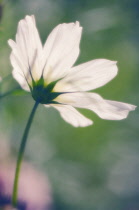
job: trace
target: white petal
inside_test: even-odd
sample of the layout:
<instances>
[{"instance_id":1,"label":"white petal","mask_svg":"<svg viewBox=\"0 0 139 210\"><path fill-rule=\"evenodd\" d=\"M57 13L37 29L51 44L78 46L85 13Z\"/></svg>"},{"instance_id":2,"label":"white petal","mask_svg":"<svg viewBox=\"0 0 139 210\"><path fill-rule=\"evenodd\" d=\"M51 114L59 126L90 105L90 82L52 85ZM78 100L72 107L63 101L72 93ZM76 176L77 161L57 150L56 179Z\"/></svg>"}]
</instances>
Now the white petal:
<instances>
[{"instance_id":1,"label":"white petal","mask_svg":"<svg viewBox=\"0 0 139 210\"><path fill-rule=\"evenodd\" d=\"M30 74L27 80L27 77L24 73L25 65L24 67L21 61L20 61L18 57L15 57L17 56L13 54L15 53L11 53L10 57L11 63L14 69L12 72L13 76L24 90L29 91L30 91L29 86L27 82L28 81L30 83L29 81L31 81Z\"/></svg>"},{"instance_id":2,"label":"white petal","mask_svg":"<svg viewBox=\"0 0 139 210\"><path fill-rule=\"evenodd\" d=\"M93 122L89 119L85 117L81 114L74 108L72 106L66 105L50 105L59 111L62 118L67 122L76 127L83 127L87 126L92 125Z\"/></svg>"},{"instance_id":3,"label":"white petal","mask_svg":"<svg viewBox=\"0 0 139 210\"><path fill-rule=\"evenodd\" d=\"M45 66L44 71L44 76L48 81L49 82L56 80L66 75L75 62L79 54L79 46L81 35L82 29L79 25L79 21L75 23L63 24L58 25L51 33L46 41L45 45L44 46L44 62Z\"/></svg>"},{"instance_id":4,"label":"white petal","mask_svg":"<svg viewBox=\"0 0 139 210\"><path fill-rule=\"evenodd\" d=\"M16 70L16 69L18 65L18 71L20 67L20 71L26 75L28 72L28 66L27 59L24 58L22 54L22 52L17 45L13 40L9 40L8 42L10 46L12 49L12 51L10 57L11 63L14 69Z\"/></svg>"},{"instance_id":5,"label":"white petal","mask_svg":"<svg viewBox=\"0 0 139 210\"><path fill-rule=\"evenodd\" d=\"M20 72L18 74L17 69L15 72L14 69L12 73L13 75L13 76L24 90L29 91L30 91L29 85L28 85L26 80L25 79L24 75Z\"/></svg>"},{"instance_id":6,"label":"white petal","mask_svg":"<svg viewBox=\"0 0 139 210\"><path fill-rule=\"evenodd\" d=\"M83 64L77 66L72 68L70 71L70 73L63 79L58 82L55 88L55 91L86 91L95 89L104 85L114 78L117 74L118 69L115 61L112 61L104 59L96 59Z\"/></svg>"},{"instance_id":7,"label":"white petal","mask_svg":"<svg viewBox=\"0 0 139 210\"><path fill-rule=\"evenodd\" d=\"M90 110L94 111L97 115L103 119L112 120L121 120L127 117L129 112L130 111L135 110L136 106L133 105L120 102L105 100L99 95L95 93L89 93L86 92L82 93L71 93L63 94L57 97L55 100L56 101L60 103L66 104L77 107L82 108L90 109Z\"/></svg>"},{"instance_id":8,"label":"white petal","mask_svg":"<svg viewBox=\"0 0 139 210\"><path fill-rule=\"evenodd\" d=\"M34 16L26 16L24 20L19 21L16 37L16 42L12 41L14 40L9 40L8 42L12 49L12 54L14 54L14 55L23 68L20 69L20 71L24 73L24 75L28 76L30 70L34 79L37 80L39 79L42 73L42 61L41 63L42 57L42 46L38 32L36 26ZM14 68L14 73L16 73L16 69L18 73L19 72L19 68L17 69L15 68L16 64L12 67Z\"/></svg>"}]
</instances>

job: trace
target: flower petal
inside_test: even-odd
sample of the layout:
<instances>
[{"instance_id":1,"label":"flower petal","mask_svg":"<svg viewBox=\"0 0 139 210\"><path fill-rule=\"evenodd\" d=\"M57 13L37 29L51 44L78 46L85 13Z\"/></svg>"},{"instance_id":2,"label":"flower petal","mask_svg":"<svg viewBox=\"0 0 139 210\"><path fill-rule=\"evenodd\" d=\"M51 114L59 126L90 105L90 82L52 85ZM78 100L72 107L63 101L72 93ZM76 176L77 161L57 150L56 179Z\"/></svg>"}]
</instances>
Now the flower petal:
<instances>
[{"instance_id":1,"label":"flower petal","mask_svg":"<svg viewBox=\"0 0 139 210\"><path fill-rule=\"evenodd\" d=\"M61 116L65 121L69 123L75 127L83 127L87 126L92 125L93 122L92 121L81 114L73 107L68 105L55 105L57 104L53 105L52 104L50 105L59 111Z\"/></svg>"},{"instance_id":2,"label":"flower petal","mask_svg":"<svg viewBox=\"0 0 139 210\"><path fill-rule=\"evenodd\" d=\"M12 61L12 65L14 69L14 74L16 74L16 70L18 73L20 68L16 69L16 62L18 59L18 64L17 64L19 67L19 63L25 68L21 68L20 71L23 72L27 79L31 76L35 79L33 80L38 80L40 77L42 73L42 61L41 63L42 57L42 46L39 35L37 30L34 16L26 16L24 20L19 21L16 37L16 42L15 42L12 40L7 41L12 49L12 55L13 57L13 54L16 59L14 61L14 66Z\"/></svg>"},{"instance_id":3,"label":"flower petal","mask_svg":"<svg viewBox=\"0 0 139 210\"><path fill-rule=\"evenodd\" d=\"M67 74L69 69L72 67L76 60L79 54L79 46L81 35L82 29L83 28L79 26L79 22L75 22L77 23L62 24L58 25L51 33L48 37L44 46L44 66L45 64L44 73L44 78L49 82L51 82L60 78L61 78Z\"/></svg>"},{"instance_id":4,"label":"flower petal","mask_svg":"<svg viewBox=\"0 0 139 210\"><path fill-rule=\"evenodd\" d=\"M114 78L117 74L118 69L115 61L112 61L104 59L96 59L83 64L77 66L72 68L68 75L64 78L58 82L55 88L56 91L86 91L95 89L104 85Z\"/></svg>"},{"instance_id":5,"label":"flower petal","mask_svg":"<svg viewBox=\"0 0 139 210\"><path fill-rule=\"evenodd\" d=\"M105 100L99 95L95 93L89 93L85 92L83 93L80 92L76 93L71 93L63 94L59 96L54 100L58 102L76 107L89 109L93 111L100 117L103 119L112 120L121 120L127 117L129 112L130 111L135 110L136 106L130 104L119 102L107 100Z\"/></svg>"},{"instance_id":6,"label":"flower petal","mask_svg":"<svg viewBox=\"0 0 139 210\"><path fill-rule=\"evenodd\" d=\"M18 56L17 58L12 52L10 56L11 63L14 68L14 70L12 72L13 76L24 90L29 91L30 91L29 86L27 82L26 76L25 76L24 72L25 66L23 66L19 59L18 60ZM29 81L29 78L28 79ZM31 81L31 78L30 79Z\"/></svg>"},{"instance_id":7,"label":"flower petal","mask_svg":"<svg viewBox=\"0 0 139 210\"><path fill-rule=\"evenodd\" d=\"M20 71L18 74L16 69L16 71L13 70L12 75L13 73L13 76L18 82L22 88L26 91L30 91L29 85L28 84L26 80L25 79L24 75L20 74Z\"/></svg>"}]
</instances>

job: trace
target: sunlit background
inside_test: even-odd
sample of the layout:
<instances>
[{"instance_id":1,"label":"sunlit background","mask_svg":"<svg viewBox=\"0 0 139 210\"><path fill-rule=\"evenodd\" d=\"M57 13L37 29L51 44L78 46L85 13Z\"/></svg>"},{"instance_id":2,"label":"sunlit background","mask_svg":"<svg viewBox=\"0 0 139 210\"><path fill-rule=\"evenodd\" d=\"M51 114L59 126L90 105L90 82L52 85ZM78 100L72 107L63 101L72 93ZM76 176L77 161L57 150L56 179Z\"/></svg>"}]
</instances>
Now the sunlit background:
<instances>
[{"instance_id":1,"label":"sunlit background","mask_svg":"<svg viewBox=\"0 0 139 210\"><path fill-rule=\"evenodd\" d=\"M74 128L61 119L58 112L51 108L47 109L42 105L40 105L35 117L29 136L24 160L33 166L36 171L44 176L51 187L53 204L53 209L58 210L139 210L139 143L138 139L139 135L139 112L137 107L136 112L131 112L128 118L122 121L106 121L101 119L90 111L84 110L80 111L94 121L94 125L86 128ZM0 75L6 78L1 86L1 93L11 90L18 85L11 76L6 77L13 71L9 61L10 49L6 41L10 38L15 38L18 21L26 15L35 14L37 24L43 44L50 32L57 24L65 22L75 22L77 19L83 27L83 33L80 47L81 51L76 64L82 63L97 58L105 58L118 61L119 74L115 79L103 87L94 91L107 99L121 101L133 104L138 106L139 102L139 15L139 2L136 0L100 0L96 1L92 0L9 0L1 1L0 14ZM14 95L3 98L0 102L0 164L8 167L9 162L15 163L20 142L26 123L34 102L30 95ZM42 181L40 175L40 180L36 178L36 182ZM0 175L3 170L0 166ZM38 191L38 200L41 194ZM28 175L25 180L30 179ZM31 187L33 194L35 190ZM45 199L43 192L41 196Z\"/></svg>"}]
</instances>

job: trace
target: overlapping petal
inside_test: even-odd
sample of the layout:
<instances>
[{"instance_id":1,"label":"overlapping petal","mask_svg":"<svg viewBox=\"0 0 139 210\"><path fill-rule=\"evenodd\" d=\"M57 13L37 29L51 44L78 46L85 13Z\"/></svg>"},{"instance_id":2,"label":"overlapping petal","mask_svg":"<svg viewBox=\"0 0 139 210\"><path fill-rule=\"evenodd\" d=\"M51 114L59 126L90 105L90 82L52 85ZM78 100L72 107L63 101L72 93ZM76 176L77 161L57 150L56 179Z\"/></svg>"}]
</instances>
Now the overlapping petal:
<instances>
[{"instance_id":1,"label":"overlapping petal","mask_svg":"<svg viewBox=\"0 0 139 210\"><path fill-rule=\"evenodd\" d=\"M44 78L50 82L51 82L60 78L64 77L69 71L75 62L79 54L79 45L81 37L82 27L79 26L79 22L75 22L77 23L62 24L58 25L50 34L47 39L43 49L44 57L44 66L45 64L44 73Z\"/></svg>"},{"instance_id":2,"label":"overlapping petal","mask_svg":"<svg viewBox=\"0 0 139 210\"><path fill-rule=\"evenodd\" d=\"M22 78L19 76L15 76L16 72L21 75L23 74L25 79L25 83L24 86L26 86L26 80L31 81L33 76L33 80L38 80L40 77L42 73L42 46L41 42L36 25L34 16L26 16L25 19L21 20L18 25L18 28L16 36L16 43L12 40L7 41L12 49L12 52L10 57L12 65L14 69L14 76L20 84L22 83L19 78Z\"/></svg>"},{"instance_id":3,"label":"overlapping petal","mask_svg":"<svg viewBox=\"0 0 139 210\"><path fill-rule=\"evenodd\" d=\"M25 65L23 65L18 57L19 56L17 56L13 53L12 52L10 56L11 62L11 63L14 68L12 73L14 78L17 80L20 85L24 90L28 91L30 90L29 87L28 83L29 80L30 82L31 80L32 79L28 77L28 78L28 82L24 72L25 70Z\"/></svg>"},{"instance_id":4,"label":"overlapping petal","mask_svg":"<svg viewBox=\"0 0 139 210\"><path fill-rule=\"evenodd\" d=\"M89 119L84 116L73 107L69 105L65 105L53 104L55 105L50 105L59 111L61 116L65 121L69 123L75 127L83 127L87 126L92 125L93 122Z\"/></svg>"},{"instance_id":5,"label":"overlapping petal","mask_svg":"<svg viewBox=\"0 0 139 210\"><path fill-rule=\"evenodd\" d=\"M77 93L71 93L63 94L57 97L55 100L60 103L65 104L72 106L81 108L85 108L91 110L97 114L97 115L103 119L112 120L121 120L127 117L128 113L136 108L136 106L130 104L119 102L106 100L104 99L99 95L95 93L91 93L83 92L84 93L79 92Z\"/></svg>"},{"instance_id":6,"label":"overlapping petal","mask_svg":"<svg viewBox=\"0 0 139 210\"><path fill-rule=\"evenodd\" d=\"M54 89L57 91L86 91L95 89L104 85L114 78L117 75L118 69L115 61L112 61L104 59L96 59L74 67L71 69L68 75L58 82Z\"/></svg>"}]
</instances>

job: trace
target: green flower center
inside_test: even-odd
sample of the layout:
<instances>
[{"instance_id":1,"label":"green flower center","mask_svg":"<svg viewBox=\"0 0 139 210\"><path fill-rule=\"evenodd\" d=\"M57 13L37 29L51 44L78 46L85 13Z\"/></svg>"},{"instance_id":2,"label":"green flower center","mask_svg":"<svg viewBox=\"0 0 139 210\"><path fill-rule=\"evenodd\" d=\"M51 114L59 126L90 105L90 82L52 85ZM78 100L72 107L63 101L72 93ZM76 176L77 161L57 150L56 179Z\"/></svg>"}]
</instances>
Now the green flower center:
<instances>
[{"instance_id":1,"label":"green flower center","mask_svg":"<svg viewBox=\"0 0 139 210\"><path fill-rule=\"evenodd\" d=\"M58 96L63 93L61 92L53 92L53 89L56 84L59 81L56 81L52 82L47 85L45 83L43 78L39 78L41 79L37 81L38 82L32 81L33 82L32 87L29 88L31 88L31 92L33 99L39 103L44 104L48 104L52 103L55 104L59 102L53 101L57 96Z\"/></svg>"}]
</instances>

